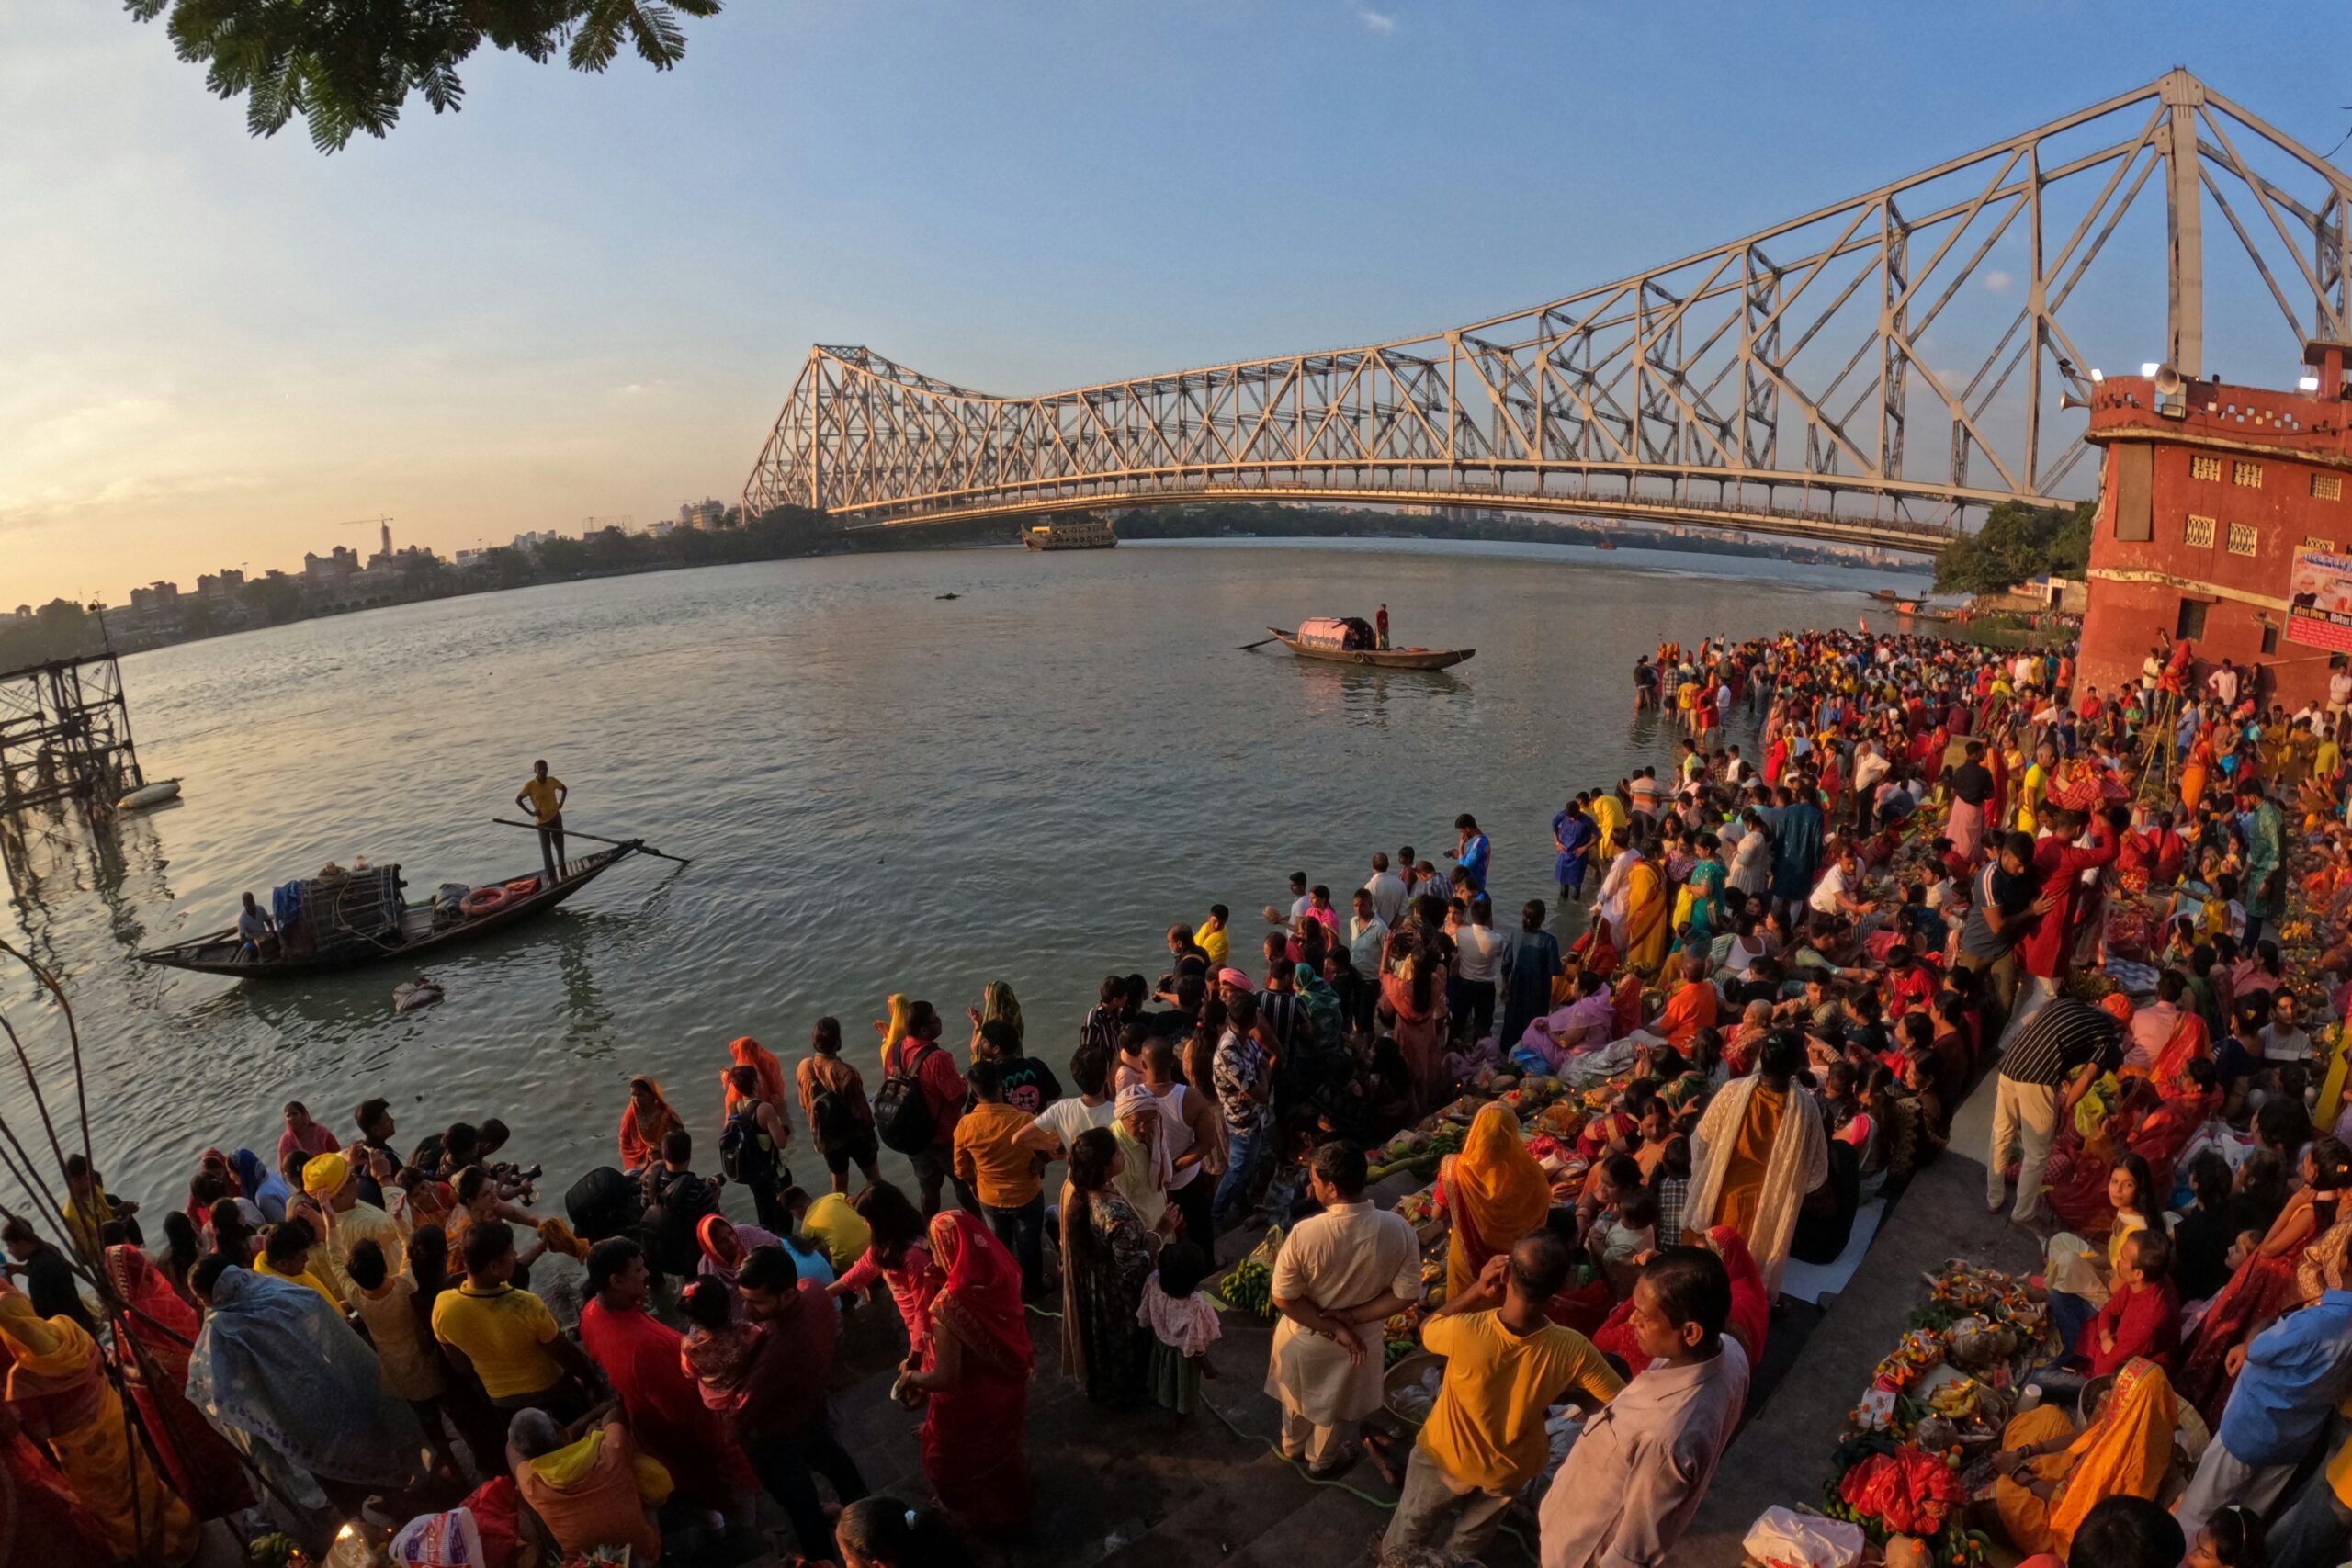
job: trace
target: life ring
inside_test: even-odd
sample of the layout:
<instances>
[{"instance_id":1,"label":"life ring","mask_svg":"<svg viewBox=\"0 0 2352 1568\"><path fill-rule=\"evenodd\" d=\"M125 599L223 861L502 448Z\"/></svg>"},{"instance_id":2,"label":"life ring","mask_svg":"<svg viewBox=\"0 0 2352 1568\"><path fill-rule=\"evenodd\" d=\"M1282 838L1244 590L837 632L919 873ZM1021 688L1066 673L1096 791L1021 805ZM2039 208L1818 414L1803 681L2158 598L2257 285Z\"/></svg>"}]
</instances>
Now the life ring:
<instances>
[{"instance_id":1,"label":"life ring","mask_svg":"<svg viewBox=\"0 0 2352 1568\"><path fill-rule=\"evenodd\" d=\"M469 919L492 912L501 908L508 901L509 894L504 887L491 886L474 889L459 902L460 914Z\"/></svg>"},{"instance_id":2,"label":"life ring","mask_svg":"<svg viewBox=\"0 0 2352 1568\"><path fill-rule=\"evenodd\" d=\"M543 885L540 877L529 876L506 884L503 891L509 898L526 897L538 892Z\"/></svg>"}]
</instances>

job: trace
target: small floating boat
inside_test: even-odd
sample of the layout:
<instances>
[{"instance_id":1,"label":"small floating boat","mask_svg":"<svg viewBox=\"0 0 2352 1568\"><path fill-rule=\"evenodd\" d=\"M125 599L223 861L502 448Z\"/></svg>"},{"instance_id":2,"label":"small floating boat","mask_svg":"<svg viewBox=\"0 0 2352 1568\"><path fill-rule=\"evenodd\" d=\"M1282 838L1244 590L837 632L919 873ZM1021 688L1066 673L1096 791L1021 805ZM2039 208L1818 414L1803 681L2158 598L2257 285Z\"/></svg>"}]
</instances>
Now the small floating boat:
<instances>
[{"instance_id":1,"label":"small floating boat","mask_svg":"<svg viewBox=\"0 0 2352 1568\"><path fill-rule=\"evenodd\" d=\"M1892 603L1897 600L1899 596L1895 591L1888 589L1864 591L1864 596L1879 602Z\"/></svg>"},{"instance_id":2,"label":"small floating boat","mask_svg":"<svg viewBox=\"0 0 2352 1568\"><path fill-rule=\"evenodd\" d=\"M1378 649L1371 627L1359 617L1309 619L1294 631L1268 627L1273 637L1299 657L1383 669L1433 671L1449 668L1474 657L1475 649L1436 649L1422 647Z\"/></svg>"},{"instance_id":3,"label":"small floating boat","mask_svg":"<svg viewBox=\"0 0 2352 1568\"><path fill-rule=\"evenodd\" d=\"M178 797L181 793L181 782L175 778L150 783L130 792L116 802L116 809L119 811L132 811L147 809Z\"/></svg>"},{"instance_id":4,"label":"small floating boat","mask_svg":"<svg viewBox=\"0 0 2352 1568\"><path fill-rule=\"evenodd\" d=\"M333 972L395 959L407 963L426 953L484 936L552 909L618 862L645 850L641 840L631 840L569 863L564 875L549 883L539 869L473 887L458 898L447 897L450 887L428 903L410 905L401 901L399 866L383 866L287 885L292 913L279 916L275 951L256 959L246 957L234 928L133 955L141 963L247 979L275 978Z\"/></svg>"}]
</instances>

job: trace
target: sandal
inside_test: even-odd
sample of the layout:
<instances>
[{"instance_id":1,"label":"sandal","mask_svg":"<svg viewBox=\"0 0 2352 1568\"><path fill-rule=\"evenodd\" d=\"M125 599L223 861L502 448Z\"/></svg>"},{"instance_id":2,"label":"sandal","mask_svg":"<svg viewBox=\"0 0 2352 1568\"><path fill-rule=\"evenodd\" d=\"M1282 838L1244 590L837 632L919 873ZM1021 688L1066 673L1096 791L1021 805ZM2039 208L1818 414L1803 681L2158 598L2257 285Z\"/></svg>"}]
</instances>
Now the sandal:
<instances>
[{"instance_id":1,"label":"sandal","mask_svg":"<svg viewBox=\"0 0 2352 1568\"><path fill-rule=\"evenodd\" d=\"M1334 1479L1352 1468L1362 1454L1360 1447L1352 1444L1345 1447L1339 1453L1307 1468L1306 1474L1310 1480L1321 1482Z\"/></svg>"}]
</instances>

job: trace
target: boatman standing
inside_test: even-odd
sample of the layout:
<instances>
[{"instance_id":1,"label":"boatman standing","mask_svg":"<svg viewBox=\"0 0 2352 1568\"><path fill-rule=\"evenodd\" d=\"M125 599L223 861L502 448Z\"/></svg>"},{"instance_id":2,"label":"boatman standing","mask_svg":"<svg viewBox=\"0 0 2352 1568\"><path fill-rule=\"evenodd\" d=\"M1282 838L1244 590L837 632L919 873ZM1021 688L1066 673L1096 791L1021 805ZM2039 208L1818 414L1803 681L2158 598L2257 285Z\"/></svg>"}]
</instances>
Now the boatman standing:
<instances>
[{"instance_id":1,"label":"boatman standing","mask_svg":"<svg viewBox=\"0 0 2352 1568\"><path fill-rule=\"evenodd\" d=\"M1375 617L1376 647L1382 650L1389 648L1389 618L1386 605L1384 602L1379 605Z\"/></svg>"},{"instance_id":2,"label":"boatman standing","mask_svg":"<svg viewBox=\"0 0 2352 1568\"><path fill-rule=\"evenodd\" d=\"M569 792L563 782L551 776L547 761L541 759L534 763L533 774L515 797L516 805L534 813L548 882L560 880L565 865L565 843L561 810Z\"/></svg>"}]
</instances>

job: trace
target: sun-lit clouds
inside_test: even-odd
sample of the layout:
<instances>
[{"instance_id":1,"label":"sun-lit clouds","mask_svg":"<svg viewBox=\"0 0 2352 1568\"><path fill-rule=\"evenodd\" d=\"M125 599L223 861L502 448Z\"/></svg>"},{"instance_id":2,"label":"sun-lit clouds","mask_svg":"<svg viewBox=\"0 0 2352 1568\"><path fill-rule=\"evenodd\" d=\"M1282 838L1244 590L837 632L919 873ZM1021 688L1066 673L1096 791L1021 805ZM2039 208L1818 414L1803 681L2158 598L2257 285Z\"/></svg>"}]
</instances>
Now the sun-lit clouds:
<instances>
[{"instance_id":1,"label":"sun-lit clouds","mask_svg":"<svg viewBox=\"0 0 2352 1568\"><path fill-rule=\"evenodd\" d=\"M1397 23L1394 15L1358 6L1354 13L1358 20L1368 31L1383 36L1392 34L1396 30Z\"/></svg>"},{"instance_id":2,"label":"sun-lit clouds","mask_svg":"<svg viewBox=\"0 0 2352 1568\"><path fill-rule=\"evenodd\" d=\"M1986 290L1996 295L2007 293L2013 286L2014 279L2008 272L1998 269L1992 269L1984 276L1983 284Z\"/></svg>"}]
</instances>

